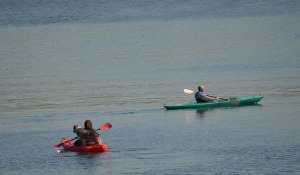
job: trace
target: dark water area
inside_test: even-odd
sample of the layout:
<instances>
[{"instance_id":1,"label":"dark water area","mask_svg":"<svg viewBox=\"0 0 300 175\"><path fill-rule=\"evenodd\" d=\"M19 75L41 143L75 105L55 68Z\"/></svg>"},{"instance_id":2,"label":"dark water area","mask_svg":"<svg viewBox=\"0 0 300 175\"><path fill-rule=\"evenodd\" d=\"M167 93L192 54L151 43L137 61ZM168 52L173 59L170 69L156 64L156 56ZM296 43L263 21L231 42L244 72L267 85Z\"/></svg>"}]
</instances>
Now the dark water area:
<instances>
[{"instance_id":1,"label":"dark water area","mask_svg":"<svg viewBox=\"0 0 300 175\"><path fill-rule=\"evenodd\" d=\"M285 0L275 1L269 0L265 1L257 0L251 2L246 0L238 1L224 1L194 0L184 1L180 0L170 1L159 1L155 0L150 1L144 0L126 0L122 1L92 0L85 1L79 0L74 0L70 1L66 0L32 0L28 1L14 0L2 0L0 7L0 26L13 25L34 25L60 23L103 23L154 20L161 20L186 19L235 17L255 16L282 15L296 13L300 11L299 4L300 2L296 0Z\"/></svg>"},{"instance_id":2,"label":"dark water area","mask_svg":"<svg viewBox=\"0 0 300 175\"><path fill-rule=\"evenodd\" d=\"M92 1L29 1L5 0L0 2L0 145L0 175L27 174L223 174L299 174L300 170L300 99L300 5L298 1ZM114 126L110 129L100 132L103 141L108 147L108 152L100 154L83 154L64 151L57 153L53 146L64 137L71 138L75 136L71 129L75 123L83 126L85 119L91 119L95 129L108 121ZM265 97L256 105L219 108L207 110L165 110L162 105L194 101L193 96L183 93L184 88L195 90L200 83L206 86L205 93L225 97L235 97L252 96L260 94Z\"/></svg>"}]
</instances>

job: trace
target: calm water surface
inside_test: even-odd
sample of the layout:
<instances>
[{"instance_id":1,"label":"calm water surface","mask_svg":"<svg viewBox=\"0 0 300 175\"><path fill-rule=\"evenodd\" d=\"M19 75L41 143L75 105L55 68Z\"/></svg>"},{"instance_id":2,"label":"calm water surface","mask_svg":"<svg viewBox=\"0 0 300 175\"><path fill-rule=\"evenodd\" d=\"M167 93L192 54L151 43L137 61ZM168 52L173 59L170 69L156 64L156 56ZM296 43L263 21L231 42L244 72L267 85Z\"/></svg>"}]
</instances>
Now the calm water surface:
<instances>
[{"instance_id":1,"label":"calm water surface","mask_svg":"<svg viewBox=\"0 0 300 175\"><path fill-rule=\"evenodd\" d=\"M190 1L163 2L149 1L95 1L70 3L63 1L46 1L39 3L35 1L20 3L16 1L2 1L0 13L0 129L1 147L0 174L76 174L220 174L300 174L300 111L299 107L300 85L300 18L298 1L230 2ZM108 145L108 152L101 154L81 154L62 151L58 155L52 147L64 137L73 138L72 127L75 123L82 125L85 119L92 119L95 128L109 121L113 126L110 130L100 131L104 143ZM205 111L189 110L166 111L162 105L166 103L179 103L193 101L193 95L183 94L183 88L195 89L200 83L205 85L207 94L225 97L248 96L261 94L265 97L258 105L239 107L214 109Z\"/></svg>"}]
</instances>

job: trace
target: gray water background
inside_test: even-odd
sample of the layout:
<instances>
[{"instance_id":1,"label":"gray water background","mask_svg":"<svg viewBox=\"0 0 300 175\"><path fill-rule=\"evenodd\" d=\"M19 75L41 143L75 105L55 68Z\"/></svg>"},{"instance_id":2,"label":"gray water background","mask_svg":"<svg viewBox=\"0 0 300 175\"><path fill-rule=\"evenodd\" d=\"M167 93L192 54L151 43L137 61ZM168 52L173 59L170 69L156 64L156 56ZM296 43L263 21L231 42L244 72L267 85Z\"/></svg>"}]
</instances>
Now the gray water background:
<instances>
[{"instance_id":1,"label":"gray water background","mask_svg":"<svg viewBox=\"0 0 300 175\"><path fill-rule=\"evenodd\" d=\"M299 106L300 84L300 18L298 1L118 1L1 1L0 9L0 133L1 145L0 174L73 174L77 173L100 174L299 174L300 170L300 111ZM75 123L82 125L85 119L91 119L96 127L108 121L114 126L109 130L100 132L104 143L108 145L108 153L94 155L66 152L56 153L53 147L63 137L73 138L72 127ZM261 94L265 97L258 105L232 108L223 108L204 111L190 110L166 111L162 105L166 103L179 103L193 101L193 96L182 93L184 88L195 89L200 84L204 84L207 93L224 97L249 96Z\"/></svg>"}]
</instances>

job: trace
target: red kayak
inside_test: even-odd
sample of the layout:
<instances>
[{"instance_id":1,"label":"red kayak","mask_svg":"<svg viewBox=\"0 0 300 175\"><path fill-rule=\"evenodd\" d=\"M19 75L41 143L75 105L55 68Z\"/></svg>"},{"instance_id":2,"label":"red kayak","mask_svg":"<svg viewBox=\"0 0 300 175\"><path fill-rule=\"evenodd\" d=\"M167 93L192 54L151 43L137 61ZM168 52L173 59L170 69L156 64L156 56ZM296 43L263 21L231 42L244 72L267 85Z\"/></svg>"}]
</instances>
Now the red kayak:
<instances>
[{"instance_id":1,"label":"red kayak","mask_svg":"<svg viewBox=\"0 0 300 175\"><path fill-rule=\"evenodd\" d=\"M73 142L69 141L67 138L63 138L61 142L64 145L62 145L64 149L68 151L79 152L95 153L99 153L104 152L107 150L107 146L105 144L99 145L93 144L95 145L88 145L81 147L82 146L75 147L73 146Z\"/></svg>"}]
</instances>

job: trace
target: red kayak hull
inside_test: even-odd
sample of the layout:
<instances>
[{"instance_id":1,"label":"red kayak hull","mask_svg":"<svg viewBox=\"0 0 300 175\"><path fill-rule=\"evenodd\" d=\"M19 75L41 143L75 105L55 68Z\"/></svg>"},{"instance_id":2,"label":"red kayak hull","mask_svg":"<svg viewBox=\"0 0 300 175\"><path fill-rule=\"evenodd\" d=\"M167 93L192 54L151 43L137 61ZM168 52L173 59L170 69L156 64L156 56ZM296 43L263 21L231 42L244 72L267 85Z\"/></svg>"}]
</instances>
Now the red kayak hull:
<instances>
[{"instance_id":1,"label":"red kayak hull","mask_svg":"<svg viewBox=\"0 0 300 175\"><path fill-rule=\"evenodd\" d=\"M88 145L81 147L82 146L76 147L73 146L73 142L70 142L68 139L64 138L63 138L61 142L62 143L64 144L62 145L64 149L68 151L79 152L94 153L98 153L105 152L107 150L107 146L105 144L99 145Z\"/></svg>"}]
</instances>

